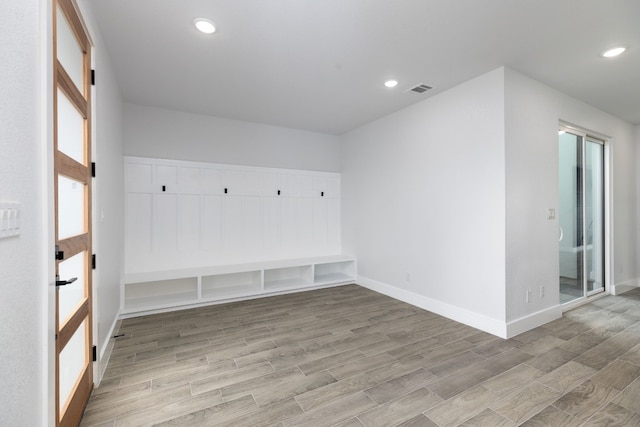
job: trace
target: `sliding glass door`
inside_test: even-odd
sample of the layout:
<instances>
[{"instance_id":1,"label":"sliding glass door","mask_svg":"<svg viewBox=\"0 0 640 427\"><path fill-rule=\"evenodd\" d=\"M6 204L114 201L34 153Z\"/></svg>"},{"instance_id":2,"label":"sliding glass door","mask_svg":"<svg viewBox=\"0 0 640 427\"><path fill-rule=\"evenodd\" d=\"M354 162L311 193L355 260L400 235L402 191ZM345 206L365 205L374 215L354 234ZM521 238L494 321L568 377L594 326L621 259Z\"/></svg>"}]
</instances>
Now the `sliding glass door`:
<instances>
[{"instance_id":1,"label":"sliding glass door","mask_svg":"<svg viewBox=\"0 0 640 427\"><path fill-rule=\"evenodd\" d=\"M565 303L603 291L605 282L604 261L604 226L605 222L604 165L604 142L571 129L561 129L559 133L559 222L560 302Z\"/></svg>"},{"instance_id":2,"label":"sliding glass door","mask_svg":"<svg viewBox=\"0 0 640 427\"><path fill-rule=\"evenodd\" d=\"M586 242L585 263L587 294L590 295L604 290L604 220L605 216L604 193L604 142L591 138L587 136L585 146L585 207L584 211L585 219L585 238Z\"/></svg>"}]
</instances>

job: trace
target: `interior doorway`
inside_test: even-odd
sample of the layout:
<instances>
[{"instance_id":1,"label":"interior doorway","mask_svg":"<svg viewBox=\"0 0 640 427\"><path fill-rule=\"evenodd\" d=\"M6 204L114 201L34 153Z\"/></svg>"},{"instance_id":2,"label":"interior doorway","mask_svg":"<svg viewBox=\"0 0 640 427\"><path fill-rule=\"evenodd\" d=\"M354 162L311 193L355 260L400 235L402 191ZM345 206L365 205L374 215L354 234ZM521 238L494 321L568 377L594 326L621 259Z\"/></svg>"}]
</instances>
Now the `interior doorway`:
<instances>
[{"instance_id":1,"label":"interior doorway","mask_svg":"<svg viewBox=\"0 0 640 427\"><path fill-rule=\"evenodd\" d=\"M566 304L599 293L605 290L605 205L605 141L574 129L561 127L559 131L559 264L560 304Z\"/></svg>"},{"instance_id":2,"label":"interior doorway","mask_svg":"<svg viewBox=\"0 0 640 427\"><path fill-rule=\"evenodd\" d=\"M56 315L55 324L56 360L56 426L75 426L79 423L93 386L92 293L92 272L91 268L92 252L91 195L92 174L91 167L91 96L90 44L79 16L71 0L57 0L53 2L54 54L54 82L53 105L54 129L54 191L56 259Z\"/></svg>"}]
</instances>

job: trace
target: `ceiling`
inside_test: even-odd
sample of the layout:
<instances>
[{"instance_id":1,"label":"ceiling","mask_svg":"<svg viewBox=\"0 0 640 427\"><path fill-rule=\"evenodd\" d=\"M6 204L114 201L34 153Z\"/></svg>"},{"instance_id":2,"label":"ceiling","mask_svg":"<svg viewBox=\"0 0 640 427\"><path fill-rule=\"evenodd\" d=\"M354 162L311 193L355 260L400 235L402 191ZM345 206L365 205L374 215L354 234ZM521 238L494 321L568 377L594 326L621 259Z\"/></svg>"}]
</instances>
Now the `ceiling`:
<instances>
[{"instance_id":1,"label":"ceiling","mask_svg":"<svg viewBox=\"0 0 640 427\"><path fill-rule=\"evenodd\" d=\"M186 0L78 0L91 5L126 102L339 135L499 67L505 65L587 103L635 124L640 124L640 0ZM219 29L212 36L199 33L192 24L196 17L210 18ZM626 45L629 50L615 60L599 57L604 49L617 45ZM406 91L420 83L434 87L422 95ZM385 88L382 83L392 77L400 82L395 89Z\"/></svg>"}]
</instances>

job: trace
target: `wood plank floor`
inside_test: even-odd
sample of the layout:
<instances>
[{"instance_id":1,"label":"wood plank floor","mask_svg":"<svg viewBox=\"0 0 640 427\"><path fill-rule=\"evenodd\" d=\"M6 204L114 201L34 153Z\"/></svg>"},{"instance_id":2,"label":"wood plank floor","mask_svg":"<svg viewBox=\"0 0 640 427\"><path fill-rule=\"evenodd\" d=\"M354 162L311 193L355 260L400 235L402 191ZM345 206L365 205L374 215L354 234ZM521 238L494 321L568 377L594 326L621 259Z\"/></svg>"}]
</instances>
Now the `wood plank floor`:
<instances>
[{"instance_id":1,"label":"wood plank floor","mask_svg":"<svg viewBox=\"0 0 640 427\"><path fill-rule=\"evenodd\" d=\"M81 426L137 426L158 425L211 426L516 426L563 426L640 425L640 288L620 296L608 296L566 313L564 317L507 341L354 285L187 310L124 320L102 384L92 392Z\"/></svg>"}]
</instances>

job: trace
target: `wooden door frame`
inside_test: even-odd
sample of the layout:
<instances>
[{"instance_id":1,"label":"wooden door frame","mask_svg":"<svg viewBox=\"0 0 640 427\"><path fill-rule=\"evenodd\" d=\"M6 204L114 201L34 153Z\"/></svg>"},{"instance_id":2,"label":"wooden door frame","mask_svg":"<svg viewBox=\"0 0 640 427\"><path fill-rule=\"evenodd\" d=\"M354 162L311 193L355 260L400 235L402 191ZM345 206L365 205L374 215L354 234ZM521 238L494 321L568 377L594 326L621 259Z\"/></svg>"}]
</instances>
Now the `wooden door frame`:
<instances>
[{"instance_id":1,"label":"wooden door frame","mask_svg":"<svg viewBox=\"0 0 640 427\"><path fill-rule=\"evenodd\" d=\"M55 405L54 409L56 425L75 425L79 422L93 387L93 372L94 368L91 351L93 344L93 302L91 260L92 246L92 188L91 163L92 156L91 77L91 44L77 8L72 0L53 0L51 9L52 29L52 60L53 82L52 86L53 126L52 144L53 150L53 194L54 240L65 254L64 258L68 259L78 253L86 250L86 299L71 318L67 320L60 331L57 311L59 294L56 288L53 310L54 331L57 335L54 342L54 368L55 374L54 387ZM85 215L86 233L57 242L58 234L58 177L60 170L64 170L64 175L75 180L85 183ZM57 113L57 104L58 90L62 91L85 118L85 135L86 143L84 164L79 163L58 150L57 131L58 122ZM61 416L59 389L59 354L71 338L79 326L86 321L85 338L86 342L85 359L88 363L74 387L75 392L67 407L71 408ZM57 59L57 21L58 5L66 18L84 54L82 89L77 87ZM54 269L57 273L58 260L54 262Z\"/></svg>"}]
</instances>

